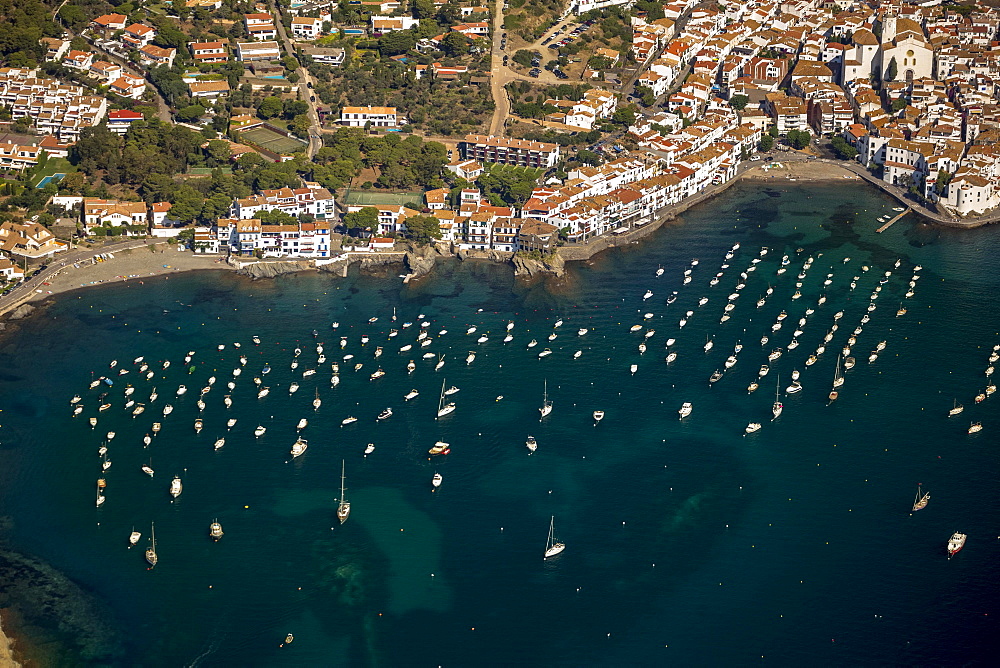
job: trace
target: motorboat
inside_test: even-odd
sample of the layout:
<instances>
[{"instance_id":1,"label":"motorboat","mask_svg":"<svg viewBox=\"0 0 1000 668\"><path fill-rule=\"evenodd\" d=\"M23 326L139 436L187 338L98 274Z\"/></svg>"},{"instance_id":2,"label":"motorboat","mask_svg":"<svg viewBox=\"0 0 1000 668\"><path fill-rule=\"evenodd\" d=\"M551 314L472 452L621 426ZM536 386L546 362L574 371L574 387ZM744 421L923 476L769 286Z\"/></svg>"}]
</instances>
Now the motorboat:
<instances>
[{"instance_id":1,"label":"motorboat","mask_svg":"<svg viewBox=\"0 0 1000 668\"><path fill-rule=\"evenodd\" d=\"M210 525L209 530L209 535L213 540L218 541L224 534L221 523L220 524L216 518Z\"/></svg>"},{"instance_id":2,"label":"motorboat","mask_svg":"<svg viewBox=\"0 0 1000 668\"><path fill-rule=\"evenodd\" d=\"M709 384L713 384L719 381L723 377L723 373L717 369L711 375L709 379Z\"/></svg>"},{"instance_id":3,"label":"motorboat","mask_svg":"<svg viewBox=\"0 0 1000 668\"><path fill-rule=\"evenodd\" d=\"M377 421L383 421L387 419L392 416L392 409L388 407L381 412L377 417Z\"/></svg>"},{"instance_id":4,"label":"motorboat","mask_svg":"<svg viewBox=\"0 0 1000 668\"><path fill-rule=\"evenodd\" d=\"M738 360L736 356L732 355L727 358L724 364L725 368L728 369L732 368L736 364Z\"/></svg>"},{"instance_id":5,"label":"motorboat","mask_svg":"<svg viewBox=\"0 0 1000 668\"><path fill-rule=\"evenodd\" d=\"M263 436L266 432L266 427L262 426L259 426L255 428L254 433L255 437L259 437Z\"/></svg>"},{"instance_id":6,"label":"motorboat","mask_svg":"<svg viewBox=\"0 0 1000 668\"><path fill-rule=\"evenodd\" d=\"M605 416L605 412L601 410L595 410L593 413L593 418L595 422L595 425L601 421Z\"/></svg>"},{"instance_id":7,"label":"motorboat","mask_svg":"<svg viewBox=\"0 0 1000 668\"><path fill-rule=\"evenodd\" d=\"M637 324L630 327L630 332L634 333L639 331L643 329L642 325Z\"/></svg>"},{"instance_id":8,"label":"motorboat","mask_svg":"<svg viewBox=\"0 0 1000 668\"><path fill-rule=\"evenodd\" d=\"M546 348L538 354L538 357L541 358L551 355L552 353L551 349L547 348Z\"/></svg>"},{"instance_id":9,"label":"motorboat","mask_svg":"<svg viewBox=\"0 0 1000 668\"><path fill-rule=\"evenodd\" d=\"M752 422L747 425L745 429L745 433L748 434L753 433L760 430L762 425L759 423Z\"/></svg>"},{"instance_id":10,"label":"motorboat","mask_svg":"<svg viewBox=\"0 0 1000 668\"><path fill-rule=\"evenodd\" d=\"M759 377L763 377L767 375L769 371L769 366L765 364L760 367L758 374Z\"/></svg>"},{"instance_id":11,"label":"motorboat","mask_svg":"<svg viewBox=\"0 0 1000 668\"><path fill-rule=\"evenodd\" d=\"M529 435L526 440L525 444L529 452L535 452L537 448L537 441L533 436Z\"/></svg>"},{"instance_id":12,"label":"motorboat","mask_svg":"<svg viewBox=\"0 0 1000 668\"><path fill-rule=\"evenodd\" d=\"M385 375L385 371L379 368L370 375L370 381L377 380Z\"/></svg>"},{"instance_id":13,"label":"motorboat","mask_svg":"<svg viewBox=\"0 0 1000 668\"><path fill-rule=\"evenodd\" d=\"M180 477L175 475L173 479L170 484L169 493L173 498L177 498L182 492L182 483Z\"/></svg>"},{"instance_id":14,"label":"motorboat","mask_svg":"<svg viewBox=\"0 0 1000 668\"><path fill-rule=\"evenodd\" d=\"M786 394L793 394L802 391L802 386L800 382L795 379L786 389Z\"/></svg>"},{"instance_id":15,"label":"motorboat","mask_svg":"<svg viewBox=\"0 0 1000 668\"><path fill-rule=\"evenodd\" d=\"M954 532L950 538L947 545L947 551L949 559L963 549L967 538L966 534L958 532Z\"/></svg>"},{"instance_id":16,"label":"motorboat","mask_svg":"<svg viewBox=\"0 0 1000 668\"><path fill-rule=\"evenodd\" d=\"M261 399L269 395L269 387L263 387L259 390L258 395L258 399Z\"/></svg>"},{"instance_id":17,"label":"motorboat","mask_svg":"<svg viewBox=\"0 0 1000 668\"><path fill-rule=\"evenodd\" d=\"M432 478L432 487L436 488L440 487L440 486L443 481L443 477L439 472L435 472Z\"/></svg>"},{"instance_id":18,"label":"motorboat","mask_svg":"<svg viewBox=\"0 0 1000 668\"><path fill-rule=\"evenodd\" d=\"M236 424L237 420L236 418L230 418L227 422L227 429L231 429Z\"/></svg>"},{"instance_id":19,"label":"motorboat","mask_svg":"<svg viewBox=\"0 0 1000 668\"><path fill-rule=\"evenodd\" d=\"M368 455L373 453L375 449L375 445L372 443L368 443L365 448L364 453L363 453L366 458Z\"/></svg>"},{"instance_id":20,"label":"motorboat","mask_svg":"<svg viewBox=\"0 0 1000 668\"><path fill-rule=\"evenodd\" d=\"M630 367L630 371L631 375L634 375L637 371L637 364L631 364Z\"/></svg>"},{"instance_id":21,"label":"motorboat","mask_svg":"<svg viewBox=\"0 0 1000 668\"><path fill-rule=\"evenodd\" d=\"M419 395L419 394L418 390L414 389L410 389L412 390L404 396L404 400L409 401L409 400L414 398Z\"/></svg>"},{"instance_id":22,"label":"motorboat","mask_svg":"<svg viewBox=\"0 0 1000 668\"><path fill-rule=\"evenodd\" d=\"M224 438L219 438L215 441L214 445L214 449L217 450L221 449L225 444L225 438L223 437Z\"/></svg>"},{"instance_id":23,"label":"motorboat","mask_svg":"<svg viewBox=\"0 0 1000 668\"><path fill-rule=\"evenodd\" d=\"M676 352L672 352L667 355L665 359L667 364L669 364L673 362L677 359L677 354Z\"/></svg>"},{"instance_id":24,"label":"motorboat","mask_svg":"<svg viewBox=\"0 0 1000 668\"><path fill-rule=\"evenodd\" d=\"M291 447L290 452L293 459L301 455L307 450L308 444L306 440L300 437L296 439L296 440Z\"/></svg>"},{"instance_id":25,"label":"motorboat","mask_svg":"<svg viewBox=\"0 0 1000 668\"><path fill-rule=\"evenodd\" d=\"M428 451L429 454L434 455L446 455L450 453L450 447L449 443L441 441L437 441Z\"/></svg>"},{"instance_id":26,"label":"motorboat","mask_svg":"<svg viewBox=\"0 0 1000 668\"><path fill-rule=\"evenodd\" d=\"M344 418L341 422L341 426L345 426L352 423L357 422L357 418L353 416L348 416L350 417Z\"/></svg>"},{"instance_id":27,"label":"motorboat","mask_svg":"<svg viewBox=\"0 0 1000 668\"><path fill-rule=\"evenodd\" d=\"M200 433L203 428L203 421L201 418L197 418L194 422L194 428L196 432L196 433Z\"/></svg>"},{"instance_id":28,"label":"motorboat","mask_svg":"<svg viewBox=\"0 0 1000 668\"><path fill-rule=\"evenodd\" d=\"M692 412L693 408L691 402L684 402L678 411L679 415L679 420L689 416Z\"/></svg>"},{"instance_id":29,"label":"motorboat","mask_svg":"<svg viewBox=\"0 0 1000 668\"><path fill-rule=\"evenodd\" d=\"M308 426L308 419L306 418L301 418L298 422L296 426L296 430L300 431Z\"/></svg>"}]
</instances>

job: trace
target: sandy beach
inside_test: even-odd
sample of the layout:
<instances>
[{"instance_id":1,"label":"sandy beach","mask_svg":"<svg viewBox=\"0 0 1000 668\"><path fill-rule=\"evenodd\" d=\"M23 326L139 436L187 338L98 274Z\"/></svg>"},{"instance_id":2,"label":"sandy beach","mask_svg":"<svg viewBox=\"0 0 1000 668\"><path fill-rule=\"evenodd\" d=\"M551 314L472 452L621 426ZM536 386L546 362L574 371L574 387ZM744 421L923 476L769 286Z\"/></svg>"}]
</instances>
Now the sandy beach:
<instances>
[{"instance_id":1,"label":"sandy beach","mask_svg":"<svg viewBox=\"0 0 1000 668\"><path fill-rule=\"evenodd\" d=\"M108 283L147 278L194 270L233 270L220 256L195 254L189 251L178 251L175 246L163 243L147 248L140 248L114 253L114 257L103 261L82 263L78 265L68 264L51 280L35 287L35 294L30 301L38 301L53 295L81 288Z\"/></svg>"}]
</instances>

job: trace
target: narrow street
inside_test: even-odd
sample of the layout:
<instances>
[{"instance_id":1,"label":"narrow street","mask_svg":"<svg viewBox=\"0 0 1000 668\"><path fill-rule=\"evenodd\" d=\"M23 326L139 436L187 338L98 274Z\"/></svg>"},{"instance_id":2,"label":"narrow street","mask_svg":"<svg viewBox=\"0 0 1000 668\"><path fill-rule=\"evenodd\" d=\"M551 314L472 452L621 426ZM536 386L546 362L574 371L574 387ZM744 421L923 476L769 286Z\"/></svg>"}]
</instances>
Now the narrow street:
<instances>
[{"instance_id":1,"label":"narrow street","mask_svg":"<svg viewBox=\"0 0 1000 668\"><path fill-rule=\"evenodd\" d=\"M310 120L309 139L307 157L311 160L322 146L322 137L320 123L316 105L312 99L314 95L313 90L310 86L312 79L307 69L300 64L296 71L299 78L297 88L301 100L305 102L308 106L307 114ZM287 55L298 60L293 42L289 38L281 19L281 15L276 6L274 0L268 0L269 9L276 21L276 27L284 48Z\"/></svg>"}]
</instances>

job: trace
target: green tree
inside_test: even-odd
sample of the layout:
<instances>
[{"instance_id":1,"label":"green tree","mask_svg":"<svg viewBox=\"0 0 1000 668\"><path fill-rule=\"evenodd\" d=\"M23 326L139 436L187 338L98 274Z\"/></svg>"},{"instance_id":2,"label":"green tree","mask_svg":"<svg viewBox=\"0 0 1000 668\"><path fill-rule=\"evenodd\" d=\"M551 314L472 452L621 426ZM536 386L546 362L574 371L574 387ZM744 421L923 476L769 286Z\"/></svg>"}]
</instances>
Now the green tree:
<instances>
[{"instance_id":1,"label":"green tree","mask_svg":"<svg viewBox=\"0 0 1000 668\"><path fill-rule=\"evenodd\" d=\"M468 54L472 43L470 39L462 33L457 31L449 31L441 41L440 46L441 50L449 57L456 57Z\"/></svg>"},{"instance_id":2,"label":"green tree","mask_svg":"<svg viewBox=\"0 0 1000 668\"><path fill-rule=\"evenodd\" d=\"M525 67L530 67L534 55L532 51L522 49L517 51L516 51L512 58L514 62Z\"/></svg>"},{"instance_id":3,"label":"green tree","mask_svg":"<svg viewBox=\"0 0 1000 668\"><path fill-rule=\"evenodd\" d=\"M761 152L765 152L769 151L773 148L775 140L774 137L769 134L763 134L759 143L758 147Z\"/></svg>"},{"instance_id":4,"label":"green tree","mask_svg":"<svg viewBox=\"0 0 1000 668\"><path fill-rule=\"evenodd\" d=\"M407 234L415 240L419 242L427 242L441 238L441 234L439 221L436 217L419 215L406 218L405 223Z\"/></svg>"},{"instance_id":5,"label":"green tree","mask_svg":"<svg viewBox=\"0 0 1000 668\"><path fill-rule=\"evenodd\" d=\"M199 119L207 110L199 104L192 104L178 110L175 115L178 121L190 123Z\"/></svg>"},{"instance_id":6,"label":"green tree","mask_svg":"<svg viewBox=\"0 0 1000 668\"><path fill-rule=\"evenodd\" d=\"M800 131L792 130L787 133L787 138L792 147L798 150L806 148L809 144L811 140L811 134L807 131Z\"/></svg>"},{"instance_id":7,"label":"green tree","mask_svg":"<svg viewBox=\"0 0 1000 668\"><path fill-rule=\"evenodd\" d=\"M184 223L194 223L200 216L203 208L204 196L199 192L189 185L185 184L178 187L173 196L172 205L170 211L170 216L175 219Z\"/></svg>"},{"instance_id":8,"label":"green tree","mask_svg":"<svg viewBox=\"0 0 1000 668\"><path fill-rule=\"evenodd\" d=\"M283 111L283 104L281 98L274 96L267 96L262 99L257 108L257 112L260 117L265 119L269 119L277 117L281 115Z\"/></svg>"},{"instance_id":9,"label":"green tree","mask_svg":"<svg viewBox=\"0 0 1000 668\"><path fill-rule=\"evenodd\" d=\"M897 62L895 57L892 57L887 67L885 75L885 80L890 82L895 80L898 74L898 67Z\"/></svg>"},{"instance_id":10,"label":"green tree","mask_svg":"<svg viewBox=\"0 0 1000 668\"><path fill-rule=\"evenodd\" d=\"M750 98L745 95L739 94L731 97L729 101L730 104L734 109L742 111L750 101Z\"/></svg>"},{"instance_id":11,"label":"green tree","mask_svg":"<svg viewBox=\"0 0 1000 668\"><path fill-rule=\"evenodd\" d=\"M834 150L841 159L852 160L856 158L858 154L857 149L847 143L843 137L838 135L831 140L831 145Z\"/></svg>"},{"instance_id":12,"label":"green tree","mask_svg":"<svg viewBox=\"0 0 1000 668\"><path fill-rule=\"evenodd\" d=\"M350 230L354 229L367 230L374 232L378 227L379 222L378 217L378 209L374 207L364 207L358 211L348 213L343 216L343 224Z\"/></svg>"},{"instance_id":13,"label":"green tree","mask_svg":"<svg viewBox=\"0 0 1000 668\"><path fill-rule=\"evenodd\" d=\"M413 18L422 19L429 19L434 17L436 9L433 0L411 0L410 8Z\"/></svg>"},{"instance_id":14,"label":"green tree","mask_svg":"<svg viewBox=\"0 0 1000 668\"><path fill-rule=\"evenodd\" d=\"M908 103L906 97L900 97L892 101L891 108L893 112L898 112L902 110L906 107Z\"/></svg>"},{"instance_id":15,"label":"green tree","mask_svg":"<svg viewBox=\"0 0 1000 668\"><path fill-rule=\"evenodd\" d=\"M208 142L206 149L207 155L215 165L224 165L231 159L231 148L228 142L220 140L213 140Z\"/></svg>"},{"instance_id":16,"label":"green tree","mask_svg":"<svg viewBox=\"0 0 1000 668\"><path fill-rule=\"evenodd\" d=\"M611 119L613 123L626 127L628 127L634 124L636 115L634 105L629 105L625 107L619 107L613 114Z\"/></svg>"},{"instance_id":17,"label":"green tree","mask_svg":"<svg viewBox=\"0 0 1000 668\"><path fill-rule=\"evenodd\" d=\"M394 31L382 35L378 40L378 48L379 52L383 57L403 54L414 48L416 44L416 39L414 35L411 31Z\"/></svg>"}]
</instances>

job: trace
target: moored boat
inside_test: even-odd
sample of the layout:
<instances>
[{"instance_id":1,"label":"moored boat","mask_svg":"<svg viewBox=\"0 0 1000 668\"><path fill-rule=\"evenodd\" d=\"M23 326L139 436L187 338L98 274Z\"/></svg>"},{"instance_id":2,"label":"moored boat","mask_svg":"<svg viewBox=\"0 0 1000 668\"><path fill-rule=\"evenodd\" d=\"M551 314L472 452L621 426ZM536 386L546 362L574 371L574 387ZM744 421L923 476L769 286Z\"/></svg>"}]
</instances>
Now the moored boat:
<instances>
[{"instance_id":1,"label":"moored boat","mask_svg":"<svg viewBox=\"0 0 1000 668\"><path fill-rule=\"evenodd\" d=\"M918 485L918 489L910 512L915 512L923 509L928 505L930 498L930 493L922 493L922 489L920 485Z\"/></svg>"},{"instance_id":2,"label":"moored boat","mask_svg":"<svg viewBox=\"0 0 1000 668\"><path fill-rule=\"evenodd\" d=\"M967 538L966 534L958 532L955 532L950 538L947 545L947 551L949 559L963 549Z\"/></svg>"}]
</instances>

